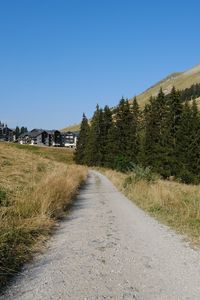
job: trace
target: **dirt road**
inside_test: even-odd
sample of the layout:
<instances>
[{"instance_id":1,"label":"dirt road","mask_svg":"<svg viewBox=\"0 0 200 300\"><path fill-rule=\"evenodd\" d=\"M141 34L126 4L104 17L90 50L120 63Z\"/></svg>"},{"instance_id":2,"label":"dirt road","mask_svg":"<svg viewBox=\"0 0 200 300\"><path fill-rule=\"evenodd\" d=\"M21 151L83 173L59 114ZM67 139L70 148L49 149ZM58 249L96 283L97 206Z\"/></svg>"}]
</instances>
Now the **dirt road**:
<instances>
[{"instance_id":1,"label":"dirt road","mask_svg":"<svg viewBox=\"0 0 200 300\"><path fill-rule=\"evenodd\" d=\"M50 241L48 248L43 255L38 256L34 263L26 267L9 289L7 294L3 295L0 299L43 300L71 299L76 300L130 299L145 300L183 300L187 299L200 300L200 252L190 248L183 238L148 216L131 202L121 195L105 177L95 172L90 172L87 184L81 191L71 213L62 224Z\"/></svg>"}]
</instances>

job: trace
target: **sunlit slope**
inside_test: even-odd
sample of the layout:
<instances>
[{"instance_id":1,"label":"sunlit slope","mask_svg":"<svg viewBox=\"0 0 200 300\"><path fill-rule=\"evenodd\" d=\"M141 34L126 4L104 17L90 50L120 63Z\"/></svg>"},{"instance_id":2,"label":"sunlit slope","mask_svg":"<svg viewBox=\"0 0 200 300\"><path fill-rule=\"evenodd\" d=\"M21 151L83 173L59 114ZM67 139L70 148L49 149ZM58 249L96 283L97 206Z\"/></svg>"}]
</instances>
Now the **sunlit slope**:
<instances>
[{"instance_id":1,"label":"sunlit slope","mask_svg":"<svg viewBox=\"0 0 200 300\"><path fill-rule=\"evenodd\" d=\"M73 132L74 131L79 131L80 129L80 124L73 124L75 125L68 126L60 130L61 132L65 132L69 131Z\"/></svg>"},{"instance_id":2,"label":"sunlit slope","mask_svg":"<svg viewBox=\"0 0 200 300\"><path fill-rule=\"evenodd\" d=\"M166 94L169 93L173 86L180 90L184 90L185 88L189 88L192 84L200 83L200 64L184 72L180 73L174 73L168 76L139 95L137 97L140 106L144 106L149 100L150 96L156 96L158 92L161 87Z\"/></svg>"},{"instance_id":3,"label":"sunlit slope","mask_svg":"<svg viewBox=\"0 0 200 300\"><path fill-rule=\"evenodd\" d=\"M183 90L192 86L193 84L200 83L200 64L199 64L194 67L184 72L180 73L173 73L157 83L139 95L137 97L138 102L141 107L145 107L144 106L148 101L151 96L155 96L159 93L158 92L161 87L166 94L170 92L173 86L177 87L176 88L176 89ZM76 131L80 129L80 124L76 124L62 129L61 131ZM198 97L197 102L199 108L200 110L200 97L199 99ZM134 99L132 98L129 100L131 101Z\"/></svg>"}]
</instances>

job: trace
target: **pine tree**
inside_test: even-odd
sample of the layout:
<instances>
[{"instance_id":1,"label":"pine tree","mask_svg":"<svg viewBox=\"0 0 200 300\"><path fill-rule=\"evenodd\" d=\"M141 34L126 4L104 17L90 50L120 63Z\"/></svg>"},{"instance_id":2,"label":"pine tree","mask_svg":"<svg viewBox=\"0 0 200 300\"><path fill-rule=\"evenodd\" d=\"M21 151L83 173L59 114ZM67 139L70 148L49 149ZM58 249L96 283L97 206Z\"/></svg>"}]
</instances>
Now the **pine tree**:
<instances>
[{"instance_id":1,"label":"pine tree","mask_svg":"<svg viewBox=\"0 0 200 300\"><path fill-rule=\"evenodd\" d=\"M166 98L161 88L158 97L150 99L150 103L145 107L144 114L145 119L144 122L144 128L145 128L144 132L145 136L144 138L144 142L145 166L151 166L155 172L157 172L166 177L171 175L170 163L170 159L171 153L169 145L168 146L169 133L167 113L168 112Z\"/></svg>"},{"instance_id":2,"label":"pine tree","mask_svg":"<svg viewBox=\"0 0 200 300\"><path fill-rule=\"evenodd\" d=\"M197 105L195 100L194 99L192 104L191 111L191 142L189 146L189 155L188 155L190 160L189 165L189 170L194 176L194 183L198 183L200 179L200 116L198 110Z\"/></svg>"},{"instance_id":3,"label":"pine tree","mask_svg":"<svg viewBox=\"0 0 200 300\"><path fill-rule=\"evenodd\" d=\"M15 133L16 138L17 140L20 134L20 130L18 126L16 126Z\"/></svg>"},{"instance_id":4,"label":"pine tree","mask_svg":"<svg viewBox=\"0 0 200 300\"><path fill-rule=\"evenodd\" d=\"M133 102L131 110L131 118L129 126L130 130L129 131L129 135L128 140L129 138L128 145L128 154L129 160L133 163L137 164L138 162L139 149L140 145L139 130L140 114L139 107L136 97L135 97L133 101Z\"/></svg>"},{"instance_id":5,"label":"pine tree","mask_svg":"<svg viewBox=\"0 0 200 300\"><path fill-rule=\"evenodd\" d=\"M180 121L182 113L183 107L179 91L176 91L175 87L173 87L170 94L166 97L168 109L168 117L167 122L168 124L169 134L167 143L170 150L169 163L171 171L171 175L176 175L177 173L177 168L178 168L176 156L176 151L178 134L178 130L180 125Z\"/></svg>"},{"instance_id":6,"label":"pine tree","mask_svg":"<svg viewBox=\"0 0 200 300\"><path fill-rule=\"evenodd\" d=\"M183 107L183 111L180 120L180 125L178 129L177 136L177 148L176 150L178 167L177 172L177 176L181 178L183 181L188 183L193 181L193 176L190 171L190 167L191 157L190 157L192 137L192 130L193 125L191 121L192 121L192 111L188 101L186 101Z\"/></svg>"},{"instance_id":7,"label":"pine tree","mask_svg":"<svg viewBox=\"0 0 200 300\"><path fill-rule=\"evenodd\" d=\"M76 163L81 164L87 164L87 147L89 140L89 135L90 129L87 118L84 113L83 116L82 121L80 129L80 134L77 143L77 147L75 153L74 160L75 158Z\"/></svg>"},{"instance_id":8,"label":"pine tree","mask_svg":"<svg viewBox=\"0 0 200 300\"><path fill-rule=\"evenodd\" d=\"M113 115L112 122L109 121L109 128L107 136L107 140L105 148L106 155L105 158L105 166L113 168L116 168L120 170L125 170L130 162L130 140L131 128L132 116L130 108L129 102L123 98L119 101L119 105L113 110Z\"/></svg>"},{"instance_id":9,"label":"pine tree","mask_svg":"<svg viewBox=\"0 0 200 300\"><path fill-rule=\"evenodd\" d=\"M118 155L119 157L118 144L118 132L117 130L115 121L113 121L108 131L107 140L105 147L105 153L106 153L105 157L104 166L110 168L115 169L116 167L116 163Z\"/></svg>"},{"instance_id":10,"label":"pine tree","mask_svg":"<svg viewBox=\"0 0 200 300\"><path fill-rule=\"evenodd\" d=\"M92 166L101 166L103 163L103 151L104 147L103 138L103 113L102 108L101 110L97 104L96 110L92 118L91 122L91 126L89 138L88 149L88 164Z\"/></svg>"},{"instance_id":11,"label":"pine tree","mask_svg":"<svg viewBox=\"0 0 200 300\"><path fill-rule=\"evenodd\" d=\"M124 166L123 168L125 168L130 163L131 153L130 141L132 133L131 127L132 125L132 115L130 107L129 101L122 98L120 101L118 106L116 110L115 121L116 131L115 135L116 135L116 148L117 155L116 159L119 163L116 164L120 165L120 169L123 163Z\"/></svg>"},{"instance_id":12,"label":"pine tree","mask_svg":"<svg viewBox=\"0 0 200 300\"><path fill-rule=\"evenodd\" d=\"M181 94L177 91L176 91L175 87L173 87L171 92L167 98L167 103L169 107L169 120L168 120L170 128L170 132L172 137L173 148L175 149L176 148L177 132L179 127L181 115L182 113L182 105L180 95Z\"/></svg>"},{"instance_id":13,"label":"pine tree","mask_svg":"<svg viewBox=\"0 0 200 300\"><path fill-rule=\"evenodd\" d=\"M144 112L143 111L144 117L144 138L143 143L144 143L143 147L144 155L144 165L147 166L151 166L152 168L155 158L156 160L156 154L155 145L157 144L158 140L158 129L156 121L156 112L157 114L156 107L156 99L152 97L151 97L148 104L145 105Z\"/></svg>"},{"instance_id":14,"label":"pine tree","mask_svg":"<svg viewBox=\"0 0 200 300\"><path fill-rule=\"evenodd\" d=\"M23 125L20 130L20 134L21 134L25 133L25 127Z\"/></svg>"},{"instance_id":15,"label":"pine tree","mask_svg":"<svg viewBox=\"0 0 200 300\"><path fill-rule=\"evenodd\" d=\"M107 156L109 156L109 150L107 146L109 142L109 132L112 126L112 112L108 106L105 106L103 112L103 122L102 139L102 145L103 143L102 150L102 165L105 166L106 166Z\"/></svg>"}]
</instances>

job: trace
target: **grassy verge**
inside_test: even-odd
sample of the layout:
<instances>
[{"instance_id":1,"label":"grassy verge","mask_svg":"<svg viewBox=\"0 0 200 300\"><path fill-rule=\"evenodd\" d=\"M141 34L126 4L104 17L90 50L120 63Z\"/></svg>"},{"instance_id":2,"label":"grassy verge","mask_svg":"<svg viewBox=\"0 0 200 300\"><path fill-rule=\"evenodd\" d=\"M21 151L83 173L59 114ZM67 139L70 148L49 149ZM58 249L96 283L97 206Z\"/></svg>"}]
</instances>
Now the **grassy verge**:
<instances>
[{"instance_id":1,"label":"grassy verge","mask_svg":"<svg viewBox=\"0 0 200 300\"><path fill-rule=\"evenodd\" d=\"M37 155L41 157L49 159L54 161L61 162L69 164L73 163L73 149L62 148L56 147L41 147L29 145L22 145L15 143L9 143L11 144L7 144L7 146L13 148L21 150L25 150L29 152Z\"/></svg>"},{"instance_id":2,"label":"grassy verge","mask_svg":"<svg viewBox=\"0 0 200 300\"><path fill-rule=\"evenodd\" d=\"M18 271L25 261L29 260L33 252L37 249L39 244L46 239L57 220L62 217L77 192L78 187L85 179L87 175L87 169L84 167L58 162L59 158L55 157L57 152L60 156L60 149L54 151L53 156L50 149L46 149L33 147L34 149L23 147L17 147L2 143L0 145L0 288L4 285L9 277ZM68 161L72 161L72 152L67 153L64 148L65 153L68 158ZM43 153L45 151L45 157L48 155L49 159L44 158Z\"/></svg>"},{"instance_id":3,"label":"grassy verge","mask_svg":"<svg viewBox=\"0 0 200 300\"><path fill-rule=\"evenodd\" d=\"M104 173L124 195L135 202L140 207L159 220L175 229L179 232L187 235L193 244L200 245L200 186L188 185L171 181L157 179L154 181L149 181L141 179L135 181L131 179L130 174L125 174L111 170L103 170L99 170Z\"/></svg>"}]
</instances>

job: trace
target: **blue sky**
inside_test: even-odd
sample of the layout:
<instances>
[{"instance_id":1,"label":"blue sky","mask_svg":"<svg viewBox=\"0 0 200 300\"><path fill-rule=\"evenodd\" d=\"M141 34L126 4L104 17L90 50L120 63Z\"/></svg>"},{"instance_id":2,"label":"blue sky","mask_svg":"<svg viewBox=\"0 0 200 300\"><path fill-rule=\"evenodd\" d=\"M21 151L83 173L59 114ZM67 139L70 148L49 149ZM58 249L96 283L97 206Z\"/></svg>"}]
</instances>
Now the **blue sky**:
<instances>
[{"instance_id":1,"label":"blue sky","mask_svg":"<svg viewBox=\"0 0 200 300\"><path fill-rule=\"evenodd\" d=\"M98 102L102 107L107 104L111 106L116 105L122 96L129 98L137 94L172 72L185 70L200 62L199 16L200 6L200 1L170 0L166 1L122 0L0 0L0 120L7 122L10 127L21 126L48 128L61 128L69 124L79 122L84 111L90 117Z\"/></svg>"}]
</instances>

